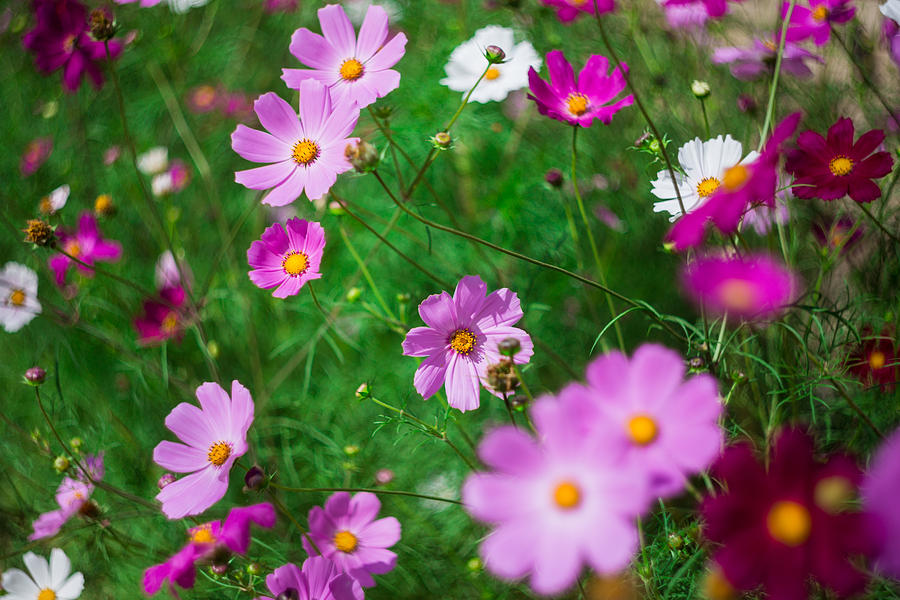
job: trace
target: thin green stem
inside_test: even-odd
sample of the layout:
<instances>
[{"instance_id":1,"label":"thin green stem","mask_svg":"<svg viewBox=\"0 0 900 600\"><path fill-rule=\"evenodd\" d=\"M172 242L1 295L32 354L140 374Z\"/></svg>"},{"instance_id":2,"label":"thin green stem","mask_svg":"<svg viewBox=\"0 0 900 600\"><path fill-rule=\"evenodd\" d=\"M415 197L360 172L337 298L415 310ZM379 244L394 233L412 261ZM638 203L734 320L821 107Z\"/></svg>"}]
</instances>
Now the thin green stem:
<instances>
[{"instance_id":1,"label":"thin green stem","mask_svg":"<svg viewBox=\"0 0 900 600\"><path fill-rule=\"evenodd\" d=\"M711 129L706 106L706 98L700 98L701 109L705 127L706 137L707 139L711 138Z\"/></svg>"},{"instance_id":2,"label":"thin green stem","mask_svg":"<svg viewBox=\"0 0 900 600\"><path fill-rule=\"evenodd\" d=\"M786 40L786 33L796 1L797 0L790 0L788 8L783 21L779 38L773 77L770 85L768 101L764 123L761 134L758 150L761 150L765 143L768 131L772 125L774 114L776 92L778 85Z\"/></svg>"},{"instance_id":3,"label":"thin green stem","mask_svg":"<svg viewBox=\"0 0 900 600\"><path fill-rule=\"evenodd\" d=\"M56 245L53 249L79 265L94 272L123 284L133 289L146 298L154 298L157 294L125 278L92 264L87 263ZM165 298L159 297L158 300L162 303L173 309L178 308L168 302Z\"/></svg>"},{"instance_id":4,"label":"thin green stem","mask_svg":"<svg viewBox=\"0 0 900 600\"><path fill-rule=\"evenodd\" d=\"M875 217L865 204L857 203L860 209L877 227L895 243L900 243L900 239L896 235L891 232Z\"/></svg>"},{"instance_id":5,"label":"thin green stem","mask_svg":"<svg viewBox=\"0 0 900 600\"><path fill-rule=\"evenodd\" d=\"M347 235L343 225L339 225L339 230L341 237L354 259L373 292L378 302L385 313L391 320L396 322L397 319L382 296L377 285L374 280L367 266L358 253Z\"/></svg>"},{"instance_id":6,"label":"thin green stem","mask_svg":"<svg viewBox=\"0 0 900 600\"><path fill-rule=\"evenodd\" d=\"M453 499L416 493L408 491L373 488L330 487L304 488L289 487L274 483L270 483L271 486L284 491L303 493L338 492L342 491L355 493L360 492L368 492L380 495L394 495L411 497L448 503L462 505L461 501Z\"/></svg>"},{"instance_id":7,"label":"thin green stem","mask_svg":"<svg viewBox=\"0 0 900 600\"><path fill-rule=\"evenodd\" d=\"M874 94L888 114L894 121L900 128L900 114L893 108L888 103L886 99L879 89L868 76L863 66L859 63L851 50L833 25L831 25L831 34L836 38L850 61L858 71L865 84Z\"/></svg>"}]
</instances>

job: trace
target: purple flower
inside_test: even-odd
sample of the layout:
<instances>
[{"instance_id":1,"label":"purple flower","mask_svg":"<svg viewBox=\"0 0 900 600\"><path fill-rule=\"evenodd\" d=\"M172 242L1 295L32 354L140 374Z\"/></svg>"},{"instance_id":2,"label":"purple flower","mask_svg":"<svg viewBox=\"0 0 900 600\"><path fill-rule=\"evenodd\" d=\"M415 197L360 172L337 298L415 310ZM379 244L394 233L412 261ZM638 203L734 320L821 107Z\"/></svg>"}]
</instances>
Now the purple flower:
<instances>
[{"instance_id":1,"label":"purple flower","mask_svg":"<svg viewBox=\"0 0 900 600\"><path fill-rule=\"evenodd\" d=\"M404 56L407 39L404 33L399 33L388 41L388 16L383 7L374 4L369 6L358 37L341 4L332 4L319 9L318 16L324 37L302 27L295 31L291 39L290 52L303 64L313 69L283 69L282 78L289 88L301 89L301 82L310 79L320 81L328 87L335 104L354 103L360 108L364 108L398 87L400 82L400 73L390 68Z\"/></svg>"},{"instance_id":2,"label":"purple flower","mask_svg":"<svg viewBox=\"0 0 900 600\"><path fill-rule=\"evenodd\" d=\"M383 574L393 570L398 555L387 549L400 541L401 527L399 521L393 517L375 518L382 506L374 493L360 492L351 497L348 492L337 492L327 500L324 507L313 507L309 514L309 536L315 544L315 549L305 535L303 539L303 547L310 556L317 554L316 549L326 558L330 559L341 572L349 575L364 587L375 586L372 574Z\"/></svg>"},{"instance_id":3,"label":"purple flower","mask_svg":"<svg viewBox=\"0 0 900 600\"><path fill-rule=\"evenodd\" d=\"M164 288L159 292L159 297L150 298L144 301L142 315L134 320L134 325L139 334L138 343L145 345L156 344L173 338L180 343L184 333L186 317L185 313L186 293L183 287L177 285Z\"/></svg>"},{"instance_id":4,"label":"purple flower","mask_svg":"<svg viewBox=\"0 0 900 600\"><path fill-rule=\"evenodd\" d=\"M595 0L542 0L542 4L556 8L557 16L560 21L567 24L584 14L596 14ZM599 3L600 10L599 14L605 14L615 10L615 4L614 0L600 0Z\"/></svg>"},{"instance_id":5,"label":"purple flower","mask_svg":"<svg viewBox=\"0 0 900 600\"><path fill-rule=\"evenodd\" d=\"M884 545L878 556L876 566L880 572L894 578L900 578L900 513L897 509L897 500L900 495L900 430L893 433L877 452L862 485L861 494L864 506L867 512L880 521L880 526L883 532Z\"/></svg>"},{"instance_id":6,"label":"purple flower","mask_svg":"<svg viewBox=\"0 0 900 600\"><path fill-rule=\"evenodd\" d=\"M833 24L845 23L854 17L856 8L849 5L851 0L809 0L809 7L794 5L785 39L789 41L800 42L810 38L818 46L822 46L828 42ZM786 18L790 3L784 2L782 10L782 18Z\"/></svg>"},{"instance_id":7,"label":"purple flower","mask_svg":"<svg viewBox=\"0 0 900 600\"><path fill-rule=\"evenodd\" d=\"M319 270L325 241L324 231L320 224L295 217L287 221L286 226L276 222L266 229L259 240L253 241L247 252L248 263L254 269L249 272L249 277L254 284L263 289L278 288L272 293L275 298L284 298L297 294L303 285L308 281L321 278Z\"/></svg>"},{"instance_id":8,"label":"purple flower","mask_svg":"<svg viewBox=\"0 0 900 600\"><path fill-rule=\"evenodd\" d=\"M714 64L731 64L730 70L733 76L742 80L753 80L768 74L774 68L778 45L770 38L766 40L755 39L752 46L748 48L730 47L716 48L711 59ZM820 63L825 63L822 58L804 49L797 44L786 40L782 57L781 69L785 72L801 78L812 77L812 72L806 64L806 60L814 60Z\"/></svg>"},{"instance_id":9,"label":"purple flower","mask_svg":"<svg viewBox=\"0 0 900 600\"><path fill-rule=\"evenodd\" d=\"M188 529L189 539L188 544L165 562L145 569L142 581L143 590L148 596L156 593L165 581L169 580L169 588L173 596L178 597L174 587L176 583L183 588L193 588L196 575L195 563L222 553L218 550L228 551L243 555L247 552L250 542L250 527L252 523L265 528L272 528L276 521L276 512L270 503L263 503L244 507L238 507L231 509L224 522L213 521Z\"/></svg>"},{"instance_id":10,"label":"purple flower","mask_svg":"<svg viewBox=\"0 0 900 600\"><path fill-rule=\"evenodd\" d=\"M155 496L162 504L162 510L170 520L200 514L221 499L227 491L229 472L234 462L247 451L246 435L254 417L254 405L249 391L235 379L232 383L231 398L217 383L207 382L197 388L196 393L201 409L189 403L180 403L166 416L165 424L184 444L162 441L154 448L153 461L168 471L191 474L168 485Z\"/></svg>"},{"instance_id":11,"label":"purple flower","mask_svg":"<svg viewBox=\"0 0 900 600\"><path fill-rule=\"evenodd\" d=\"M667 23L671 28L680 29L699 29L704 27L709 17L706 7L701 0L677 4L673 3L668 3L664 0L657 0L661 5L664 11Z\"/></svg>"},{"instance_id":12,"label":"purple flower","mask_svg":"<svg viewBox=\"0 0 900 600\"><path fill-rule=\"evenodd\" d=\"M337 103L333 106L327 90L321 83L310 79L300 85L300 119L290 105L272 92L260 96L254 104L254 109L262 125L269 133L238 125L232 135L232 147L241 157L254 162L273 163L262 167L235 172L235 181L251 189L272 189L261 202L274 206L281 206L291 203L304 191L311 201L323 197L335 182L338 175L353 168L344 156L345 147L352 142L358 142L358 138L348 138L358 120L360 110L351 104Z\"/></svg>"},{"instance_id":13,"label":"purple flower","mask_svg":"<svg viewBox=\"0 0 900 600\"><path fill-rule=\"evenodd\" d=\"M28 537L29 541L54 536L69 519L80 511L85 504L93 491L95 486L70 478L66 476L58 487L55 498L60 508L40 515L33 523L33 533Z\"/></svg>"},{"instance_id":14,"label":"purple flower","mask_svg":"<svg viewBox=\"0 0 900 600\"><path fill-rule=\"evenodd\" d=\"M113 262L119 259L122 252L121 244L102 238L98 229L96 219L90 211L85 211L80 214L77 231L69 231L61 227L56 231L59 245L66 253L78 259L88 265L93 265L95 261ZM93 270L74 262L69 257L62 254L56 254L48 260L49 267L55 272L55 281L61 288L65 283L66 275L70 267L74 265L87 276L93 276Z\"/></svg>"},{"instance_id":15,"label":"purple flower","mask_svg":"<svg viewBox=\"0 0 900 600\"><path fill-rule=\"evenodd\" d=\"M460 280L452 297L446 291L429 296L419 306L419 314L427 326L414 328L409 331L402 345L404 355L428 357L417 369L414 380L415 389L426 399L435 394L445 382L449 405L464 412L479 407L479 385L486 376L487 366L501 362L501 356L496 345L506 338L516 338L522 347L514 357L516 364L526 364L534 352L530 336L523 330L511 326L524 316L517 295L504 287L486 296L487 286L478 276L466 276ZM488 386L484 386L493 394L500 396Z\"/></svg>"},{"instance_id":16,"label":"purple flower","mask_svg":"<svg viewBox=\"0 0 900 600\"><path fill-rule=\"evenodd\" d=\"M609 63L606 57L599 55L591 55L576 81L572 67L560 50L553 50L545 56L550 78L549 84L539 77L533 67L528 72L530 93L528 97L536 102L539 112L548 117L574 125L589 127L596 118L609 125L614 114L623 108L633 104L634 99L631 94L616 102L609 104L626 86L625 78L618 67L607 75ZM622 67L627 73L627 65L622 63Z\"/></svg>"},{"instance_id":17,"label":"purple flower","mask_svg":"<svg viewBox=\"0 0 900 600\"><path fill-rule=\"evenodd\" d=\"M302 570L294 564L290 563L275 569L273 573L266 577L266 585L274 597L292 588L298 592L298 600L363 600L364 594L362 589L358 582L349 576L340 572L333 562L321 556L312 556L303 563ZM268 597L262 597L256 600L272 600Z\"/></svg>"}]
</instances>

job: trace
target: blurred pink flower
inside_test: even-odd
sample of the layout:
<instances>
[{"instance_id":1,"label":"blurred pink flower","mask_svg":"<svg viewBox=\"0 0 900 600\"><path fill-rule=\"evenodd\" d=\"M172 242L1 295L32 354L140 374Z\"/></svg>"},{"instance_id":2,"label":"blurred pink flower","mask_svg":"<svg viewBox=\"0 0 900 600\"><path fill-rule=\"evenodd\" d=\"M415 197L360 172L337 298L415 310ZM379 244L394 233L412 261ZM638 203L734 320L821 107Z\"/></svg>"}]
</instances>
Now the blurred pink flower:
<instances>
[{"instance_id":1,"label":"blurred pink flower","mask_svg":"<svg viewBox=\"0 0 900 600\"><path fill-rule=\"evenodd\" d=\"M809 0L809 7L796 4L793 9L785 39L789 41L800 42L811 38L816 46L822 46L829 41L832 27L836 24L845 23L854 17L856 9L849 3L853 0ZM786 17L790 6L790 2L784 2L782 9L782 18Z\"/></svg>"},{"instance_id":2,"label":"blurred pink flower","mask_svg":"<svg viewBox=\"0 0 900 600\"><path fill-rule=\"evenodd\" d=\"M55 535L70 518L84 509L94 489L94 485L79 471L77 480L66 476L57 489L55 499L60 508L40 515L33 523L33 533L27 538L33 541ZM103 476L103 459L101 455L88 455L82 460L89 470L94 481L101 480Z\"/></svg>"},{"instance_id":3,"label":"blurred pink flower","mask_svg":"<svg viewBox=\"0 0 900 600\"><path fill-rule=\"evenodd\" d=\"M864 508L878 521L883 533L884 544L877 558L876 567L878 572L896 579L900 578L900 513L897 509L897 500L900 495L900 430L897 430L883 443L876 453L861 487L861 494Z\"/></svg>"},{"instance_id":4,"label":"blurred pink flower","mask_svg":"<svg viewBox=\"0 0 900 600\"><path fill-rule=\"evenodd\" d=\"M596 14L595 0L541 0L544 5L552 7L556 9L558 19L562 22L568 24L583 14L588 14L592 15ZM614 0L599 0L599 4L600 14L605 14L615 10L615 4Z\"/></svg>"},{"instance_id":5,"label":"blurred pink flower","mask_svg":"<svg viewBox=\"0 0 900 600\"><path fill-rule=\"evenodd\" d=\"M144 301L142 315L135 319L134 324L139 336L138 343L144 345L156 344L174 338L179 343L184 335L186 317L184 312L186 297L186 292L180 285L163 288L159 293L159 297L149 298Z\"/></svg>"},{"instance_id":6,"label":"blurred pink flower","mask_svg":"<svg viewBox=\"0 0 900 600\"><path fill-rule=\"evenodd\" d=\"M259 240L253 241L247 252L248 263L252 269L248 275L254 284L263 289L276 288L272 295L277 298L284 298L297 294L306 282L321 278L319 270L325 243L324 230L318 222L310 222L296 217L287 221L285 225L275 223L266 229Z\"/></svg>"},{"instance_id":7,"label":"blurred pink flower","mask_svg":"<svg viewBox=\"0 0 900 600\"><path fill-rule=\"evenodd\" d=\"M208 84L204 84L195 87L190 90L187 97L187 105L190 110L195 113L206 113L216 109L219 98L216 88Z\"/></svg>"},{"instance_id":8,"label":"blurred pink flower","mask_svg":"<svg viewBox=\"0 0 900 600\"><path fill-rule=\"evenodd\" d=\"M61 227L56 230L59 246L68 254L78 259L87 265L93 265L95 261L112 262L116 261L121 257L122 247L118 242L104 239L101 235L94 216L89 210L80 214L77 230L73 231ZM65 283L66 276L70 267L74 265L85 275L89 277L93 277L93 270L75 262L67 256L62 254L55 254L48 261L49 267L54 271L56 284L62 287Z\"/></svg>"},{"instance_id":9,"label":"blurred pink flower","mask_svg":"<svg viewBox=\"0 0 900 600\"><path fill-rule=\"evenodd\" d=\"M28 143L22 155L20 163L20 172L26 177L32 174L44 163L51 153L53 146L53 140L49 137L43 137L35 139Z\"/></svg>"},{"instance_id":10,"label":"blurred pink flower","mask_svg":"<svg viewBox=\"0 0 900 600\"><path fill-rule=\"evenodd\" d=\"M298 600L363 600L364 592L356 580L340 571L333 562L322 556L312 556L303 562L302 569L291 563L276 568L266 579L266 584L271 594L277 597L291 589L296 590ZM269 597L261 597L256 600L273 600ZM280 597L290 597L289 593Z\"/></svg>"},{"instance_id":11,"label":"blurred pink flower","mask_svg":"<svg viewBox=\"0 0 900 600\"><path fill-rule=\"evenodd\" d=\"M742 80L752 80L769 74L774 65L778 47L774 39L770 38L765 40L755 39L752 46L743 48L735 47L723 47L715 49L711 59L714 64L731 64L730 69L733 76ZM781 69L786 73L802 78L811 77L813 73L807 65L806 61L812 60L823 64L825 60L792 42L786 40L782 57Z\"/></svg>"}]
</instances>

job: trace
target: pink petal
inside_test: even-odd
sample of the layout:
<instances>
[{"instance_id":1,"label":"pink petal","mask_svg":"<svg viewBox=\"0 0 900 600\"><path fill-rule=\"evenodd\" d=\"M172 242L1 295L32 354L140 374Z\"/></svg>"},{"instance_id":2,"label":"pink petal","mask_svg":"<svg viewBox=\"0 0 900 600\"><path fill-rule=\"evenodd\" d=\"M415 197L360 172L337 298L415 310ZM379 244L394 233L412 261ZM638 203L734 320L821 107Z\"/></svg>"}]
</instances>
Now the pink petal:
<instances>
[{"instance_id":1,"label":"pink petal","mask_svg":"<svg viewBox=\"0 0 900 600\"><path fill-rule=\"evenodd\" d=\"M277 289L273 292L273 296L281 299L298 294L303 282L299 277L285 277Z\"/></svg>"},{"instance_id":2,"label":"pink petal","mask_svg":"<svg viewBox=\"0 0 900 600\"><path fill-rule=\"evenodd\" d=\"M167 485L157 494L156 499L162 503L162 511L170 519L179 519L189 515L195 515L200 514L220 500L227 493L228 479L220 480L216 469L211 466L186 476Z\"/></svg>"},{"instance_id":3,"label":"pink petal","mask_svg":"<svg viewBox=\"0 0 900 600\"><path fill-rule=\"evenodd\" d=\"M296 166L290 176L275 187L263 198L262 203L272 206L283 206L289 204L298 198L304 190L308 177L308 168Z\"/></svg>"},{"instance_id":4,"label":"pink petal","mask_svg":"<svg viewBox=\"0 0 900 600\"><path fill-rule=\"evenodd\" d=\"M260 96L254 103L254 109L263 127L283 142L292 145L303 138L298 116L289 104L273 92L269 92Z\"/></svg>"},{"instance_id":5,"label":"pink petal","mask_svg":"<svg viewBox=\"0 0 900 600\"><path fill-rule=\"evenodd\" d=\"M356 58L362 62L364 62L373 56L383 44L387 37L389 26L387 12L379 5L371 4L368 9L364 20L360 28L357 44L356 53Z\"/></svg>"},{"instance_id":6,"label":"pink petal","mask_svg":"<svg viewBox=\"0 0 900 600\"><path fill-rule=\"evenodd\" d=\"M446 377L447 367L447 353L441 352L428 357L418 368L414 377L414 385L416 390L421 394L425 400L436 394L444 383Z\"/></svg>"},{"instance_id":7,"label":"pink petal","mask_svg":"<svg viewBox=\"0 0 900 600\"><path fill-rule=\"evenodd\" d=\"M179 403L169 414L165 420L166 427L187 445L200 449L206 448L215 441L215 431L208 426L208 419L197 406L187 403Z\"/></svg>"},{"instance_id":8,"label":"pink petal","mask_svg":"<svg viewBox=\"0 0 900 600\"><path fill-rule=\"evenodd\" d=\"M439 294L435 294L431 295L421 302L418 308L419 315L427 325L439 331L444 332L449 335L456 329L456 315L455 306L451 297L446 291Z\"/></svg>"},{"instance_id":9,"label":"pink petal","mask_svg":"<svg viewBox=\"0 0 900 600\"><path fill-rule=\"evenodd\" d=\"M165 469L178 473L191 473L202 469L210 464L206 453L202 450L181 444L168 441L161 441L155 448L153 454L153 461Z\"/></svg>"},{"instance_id":10,"label":"pink petal","mask_svg":"<svg viewBox=\"0 0 900 600\"><path fill-rule=\"evenodd\" d=\"M373 522L359 531L359 538L361 543L368 547L389 548L399 541L401 536L401 526L398 520L393 517L386 517Z\"/></svg>"},{"instance_id":11,"label":"pink petal","mask_svg":"<svg viewBox=\"0 0 900 600\"><path fill-rule=\"evenodd\" d=\"M328 166L322 161L306 169L306 180L304 190L307 196L311 200L317 200L323 197L329 191L336 181L337 177L337 173Z\"/></svg>"},{"instance_id":12,"label":"pink petal","mask_svg":"<svg viewBox=\"0 0 900 600\"><path fill-rule=\"evenodd\" d=\"M255 162L272 163L284 161L291 158L291 146L268 133L249 128L239 124L231 136L232 146L235 152L245 159Z\"/></svg>"},{"instance_id":13,"label":"pink petal","mask_svg":"<svg viewBox=\"0 0 900 600\"><path fill-rule=\"evenodd\" d=\"M453 300L456 310L457 322L461 325L468 325L474 321L485 301L487 286L478 275L463 277L458 283L453 296Z\"/></svg>"},{"instance_id":14,"label":"pink petal","mask_svg":"<svg viewBox=\"0 0 900 600\"><path fill-rule=\"evenodd\" d=\"M365 67L369 73L383 71L392 67L404 56L407 42L407 36L403 33L398 33L386 44L370 59L365 63Z\"/></svg>"},{"instance_id":15,"label":"pink petal","mask_svg":"<svg viewBox=\"0 0 900 600\"><path fill-rule=\"evenodd\" d=\"M447 343L447 335L429 327L417 327L410 330L407 334L402 344L403 352L404 356L430 356L444 350Z\"/></svg>"},{"instance_id":16,"label":"pink petal","mask_svg":"<svg viewBox=\"0 0 900 600\"><path fill-rule=\"evenodd\" d=\"M356 52L356 35L353 27L342 6L338 5L328 5L318 10L318 16L324 37L342 59L355 57Z\"/></svg>"},{"instance_id":17,"label":"pink petal","mask_svg":"<svg viewBox=\"0 0 900 600\"><path fill-rule=\"evenodd\" d=\"M325 38L305 28L300 28L292 35L289 50L303 64L318 69L331 71L336 73L344 57L338 54Z\"/></svg>"},{"instance_id":18,"label":"pink petal","mask_svg":"<svg viewBox=\"0 0 900 600\"><path fill-rule=\"evenodd\" d=\"M369 492L361 492L352 496L348 508L348 517L346 525L352 528L361 529L374 521L381 507L381 503L377 496Z\"/></svg>"},{"instance_id":19,"label":"pink petal","mask_svg":"<svg viewBox=\"0 0 900 600\"><path fill-rule=\"evenodd\" d=\"M451 358L448 366L445 387L447 394L447 399L450 406L458 409L462 412L478 408L480 403L479 395L480 389L480 381L474 365L470 360L455 354Z\"/></svg>"},{"instance_id":20,"label":"pink petal","mask_svg":"<svg viewBox=\"0 0 900 600\"><path fill-rule=\"evenodd\" d=\"M332 115L331 102L327 88L319 82L312 79L308 79L300 84L299 90L300 94L300 117L306 136L318 141L322 128L327 116Z\"/></svg>"},{"instance_id":21,"label":"pink petal","mask_svg":"<svg viewBox=\"0 0 900 600\"><path fill-rule=\"evenodd\" d=\"M278 186L287 180L297 169L297 165L292 158L281 162L246 170L235 172L235 181L240 184L250 189L261 190L273 188Z\"/></svg>"}]
</instances>

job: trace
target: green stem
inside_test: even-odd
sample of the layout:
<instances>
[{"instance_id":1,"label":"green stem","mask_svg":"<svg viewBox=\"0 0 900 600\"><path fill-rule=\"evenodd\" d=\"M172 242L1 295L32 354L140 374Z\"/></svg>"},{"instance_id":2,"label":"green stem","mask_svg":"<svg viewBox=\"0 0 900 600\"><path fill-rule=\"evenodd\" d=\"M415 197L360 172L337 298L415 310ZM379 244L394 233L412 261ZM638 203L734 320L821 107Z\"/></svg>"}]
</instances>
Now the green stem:
<instances>
[{"instance_id":1,"label":"green stem","mask_svg":"<svg viewBox=\"0 0 900 600\"><path fill-rule=\"evenodd\" d=\"M146 298L154 298L157 294L131 281L104 269L91 264L86 263L77 257L57 246L52 248L72 261L85 268L130 287ZM176 309L177 308L164 298L160 297L156 299L170 308Z\"/></svg>"},{"instance_id":2,"label":"green stem","mask_svg":"<svg viewBox=\"0 0 900 600\"><path fill-rule=\"evenodd\" d=\"M870 220L886 235L893 241L896 243L900 243L900 239L886 228L871 212L866 206L867 205L861 203L857 203L859 207Z\"/></svg>"},{"instance_id":3,"label":"green stem","mask_svg":"<svg viewBox=\"0 0 900 600\"><path fill-rule=\"evenodd\" d=\"M791 0L782 24L775 64L773 78L770 85L769 94L765 118L758 149L759 152L764 145L766 140L768 131L772 124L774 114L775 98L780 76L781 67L786 39L786 33L796 1L797 0Z\"/></svg>"},{"instance_id":4,"label":"green stem","mask_svg":"<svg viewBox=\"0 0 900 600\"><path fill-rule=\"evenodd\" d=\"M706 106L706 98L699 98L705 127L706 137L707 139L711 138L711 129Z\"/></svg>"},{"instance_id":5,"label":"green stem","mask_svg":"<svg viewBox=\"0 0 900 600\"><path fill-rule=\"evenodd\" d=\"M319 556L323 554L313 539L299 523L290 511L276 495L272 489L268 489L269 495L273 503L280 512L289 519L300 533L310 544Z\"/></svg>"},{"instance_id":6,"label":"green stem","mask_svg":"<svg viewBox=\"0 0 900 600\"><path fill-rule=\"evenodd\" d=\"M883 107L899 128L900 126L900 115L888 103L886 99L878 88L871 80L866 73L864 68L857 60L845 41L840 35L833 25L831 27L831 33L837 40L851 62L858 71L865 84L875 95Z\"/></svg>"},{"instance_id":7,"label":"green stem","mask_svg":"<svg viewBox=\"0 0 900 600\"><path fill-rule=\"evenodd\" d=\"M385 313L394 322L398 321L382 296L367 266L358 253L347 235L343 225L339 225L339 230L341 237L368 283L381 307Z\"/></svg>"},{"instance_id":8,"label":"green stem","mask_svg":"<svg viewBox=\"0 0 900 600\"><path fill-rule=\"evenodd\" d=\"M381 495L395 495L411 497L448 503L462 505L461 501L453 499L416 493L408 491L398 490L391 490L376 488L325 487L309 488L301 488L284 486L274 483L269 483L272 486L283 491L305 493L334 492L368 492Z\"/></svg>"},{"instance_id":9,"label":"green stem","mask_svg":"<svg viewBox=\"0 0 900 600\"><path fill-rule=\"evenodd\" d=\"M258 193L252 204L251 203L247 208L232 228L225 242L219 249L211 264L208 275L201 291L199 303L203 303L210 288L214 277L221 262L228 252L240 230L247 220L260 204L260 201L265 191Z\"/></svg>"}]
</instances>

